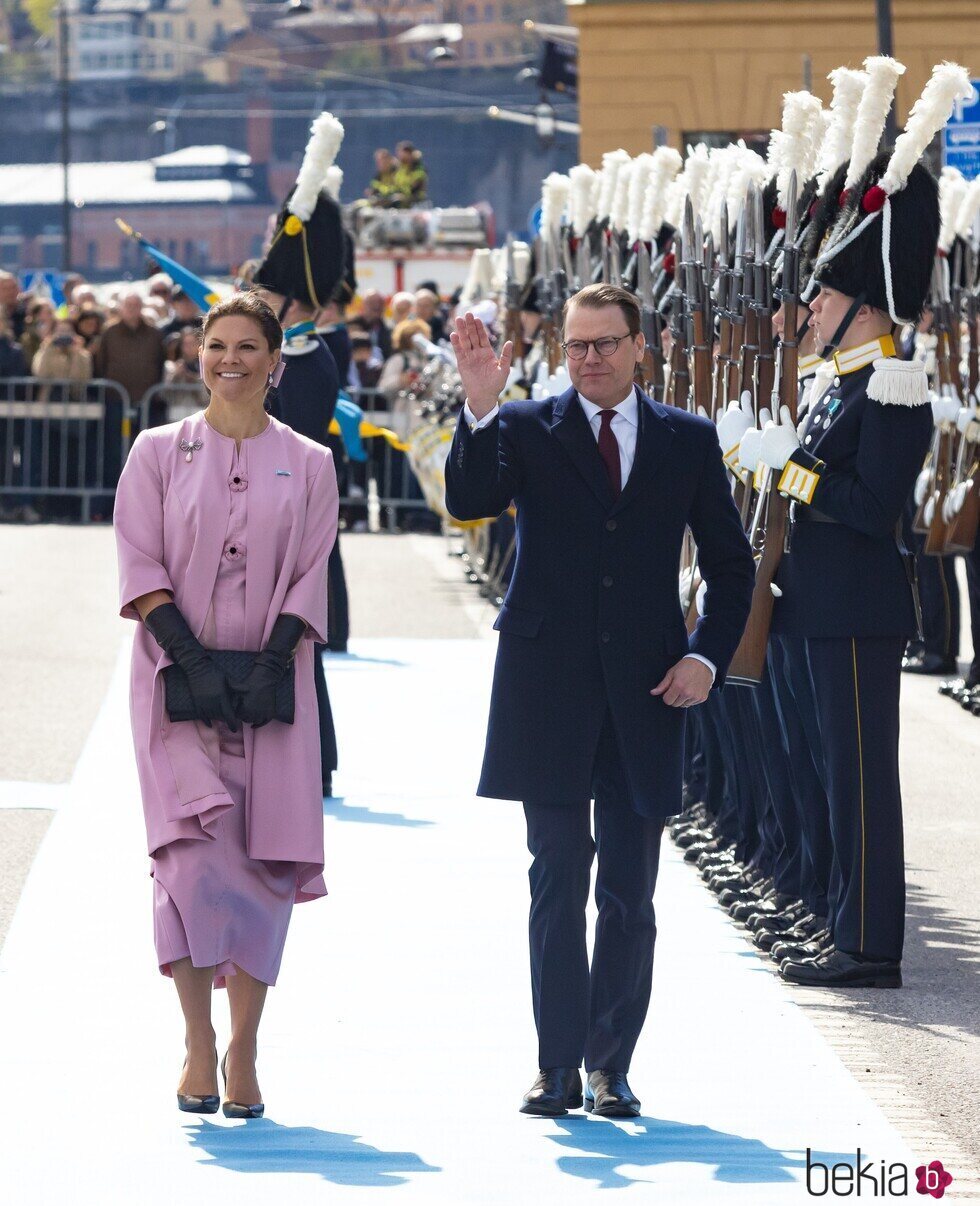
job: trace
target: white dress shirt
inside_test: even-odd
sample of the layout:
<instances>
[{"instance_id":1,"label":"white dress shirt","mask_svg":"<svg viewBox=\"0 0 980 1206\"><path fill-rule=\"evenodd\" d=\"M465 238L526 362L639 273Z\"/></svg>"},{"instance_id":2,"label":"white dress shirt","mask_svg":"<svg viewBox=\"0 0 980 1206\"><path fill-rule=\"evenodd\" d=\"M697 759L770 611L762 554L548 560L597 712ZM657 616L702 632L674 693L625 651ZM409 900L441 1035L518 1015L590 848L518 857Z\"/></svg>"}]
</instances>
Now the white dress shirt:
<instances>
[{"instance_id":1,"label":"white dress shirt","mask_svg":"<svg viewBox=\"0 0 980 1206\"><path fill-rule=\"evenodd\" d=\"M610 425L619 447L621 468L621 481L624 489L634 462L637 442L639 417L637 392L634 387L624 400L612 408L614 416ZM578 394L578 399L589 423L594 437L598 444L603 408ZM499 406L495 406L483 419L477 420L466 401L463 412L464 418L472 433L478 431L492 423L499 413ZM685 655L700 662L710 669L713 681L716 674L716 666L708 659L696 653Z\"/></svg>"}]
</instances>

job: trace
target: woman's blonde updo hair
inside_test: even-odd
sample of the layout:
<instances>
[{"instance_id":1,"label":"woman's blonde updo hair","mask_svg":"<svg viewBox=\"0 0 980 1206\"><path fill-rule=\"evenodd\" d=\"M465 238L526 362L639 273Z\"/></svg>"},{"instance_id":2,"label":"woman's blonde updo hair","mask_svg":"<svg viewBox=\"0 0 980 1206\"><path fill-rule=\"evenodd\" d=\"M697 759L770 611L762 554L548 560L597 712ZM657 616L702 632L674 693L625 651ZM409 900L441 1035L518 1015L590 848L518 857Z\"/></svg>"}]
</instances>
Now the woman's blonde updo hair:
<instances>
[{"instance_id":1,"label":"woman's blonde updo hair","mask_svg":"<svg viewBox=\"0 0 980 1206\"><path fill-rule=\"evenodd\" d=\"M417 335L422 334L426 340L431 339L431 327L422 319L407 319L397 324L392 335L392 342L396 351L408 351L412 349L412 339Z\"/></svg>"},{"instance_id":2,"label":"woman's blonde updo hair","mask_svg":"<svg viewBox=\"0 0 980 1206\"><path fill-rule=\"evenodd\" d=\"M222 318L232 316L241 316L251 319L261 330L271 350L280 350L283 340L283 330L278 318L272 308L257 293L244 292L234 294L212 306L203 320L202 342L215 322Z\"/></svg>"}]
</instances>

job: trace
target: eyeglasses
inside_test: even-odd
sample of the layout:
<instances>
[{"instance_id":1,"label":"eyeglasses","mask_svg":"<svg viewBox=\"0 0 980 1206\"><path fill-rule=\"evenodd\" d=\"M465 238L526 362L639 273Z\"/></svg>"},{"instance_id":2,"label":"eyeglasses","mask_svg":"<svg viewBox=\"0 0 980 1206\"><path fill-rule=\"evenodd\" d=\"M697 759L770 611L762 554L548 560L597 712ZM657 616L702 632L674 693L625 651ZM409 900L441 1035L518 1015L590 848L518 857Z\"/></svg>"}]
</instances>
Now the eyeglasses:
<instances>
[{"instance_id":1,"label":"eyeglasses","mask_svg":"<svg viewBox=\"0 0 980 1206\"><path fill-rule=\"evenodd\" d=\"M590 347L594 347L600 356L607 358L615 354L621 342L632 337L629 333L620 337L608 336L593 340L572 340L562 343L561 346L567 357L572 360L582 360L587 356Z\"/></svg>"}]
</instances>

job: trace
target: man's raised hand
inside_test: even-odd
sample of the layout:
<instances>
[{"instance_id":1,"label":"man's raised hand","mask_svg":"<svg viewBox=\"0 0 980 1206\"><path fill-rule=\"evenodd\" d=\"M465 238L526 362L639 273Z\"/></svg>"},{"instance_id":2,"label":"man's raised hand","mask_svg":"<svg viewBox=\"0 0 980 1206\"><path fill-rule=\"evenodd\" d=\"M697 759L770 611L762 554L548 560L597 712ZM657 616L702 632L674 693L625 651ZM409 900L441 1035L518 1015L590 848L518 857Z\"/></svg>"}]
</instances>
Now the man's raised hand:
<instances>
[{"instance_id":1,"label":"man's raised hand","mask_svg":"<svg viewBox=\"0 0 980 1206\"><path fill-rule=\"evenodd\" d=\"M513 342L504 343L499 360L492 346L484 323L469 313L455 321L455 329L450 336L467 402L475 418L481 419L497 405L499 396L505 387L510 371L513 353Z\"/></svg>"}]
</instances>

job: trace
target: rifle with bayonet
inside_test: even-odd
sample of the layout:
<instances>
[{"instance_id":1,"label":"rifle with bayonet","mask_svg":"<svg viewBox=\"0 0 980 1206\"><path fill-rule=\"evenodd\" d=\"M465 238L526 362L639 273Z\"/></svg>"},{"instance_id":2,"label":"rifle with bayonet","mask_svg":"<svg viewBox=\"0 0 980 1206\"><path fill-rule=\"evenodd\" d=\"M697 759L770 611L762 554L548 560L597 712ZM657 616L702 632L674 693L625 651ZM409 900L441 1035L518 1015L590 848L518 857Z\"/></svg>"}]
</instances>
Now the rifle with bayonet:
<instances>
[{"instance_id":1,"label":"rifle with bayonet","mask_svg":"<svg viewBox=\"0 0 980 1206\"><path fill-rule=\"evenodd\" d=\"M658 402L664 402L665 386L665 360L661 343L662 319L654 304L653 275L650 254L644 243L639 242L637 254L637 293L640 306L641 331L645 340L644 356L637 366L637 381L641 388Z\"/></svg>"},{"instance_id":2,"label":"rifle with bayonet","mask_svg":"<svg viewBox=\"0 0 980 1206\"><path fill-rule=\"evenodd\" d=\"M926 538L923 548L925 555L943 555L947 534L947 524L944 513L944 506L951 480L954 443L956 428L954 423L943 420L937 429L929 490L925 502L923 517ZM937 260L938 309L933 313L937 336L937 373L940 394L945 398L958 398L960 392L954 380L954 373L959 374L959 322L954 317L950 289L949 264L946 256Z\"/></svg>"},{"instance_id":3,"label":"rifle with bayonet","mask_svg":"<svg viewBox=\"0 0 980 1206\"><path fill-rule=\"evenodd\" d=\"M688 400L689 408L697 412L701 410L708 414L711 404L712 376L712 351L711 340L712 328L708 293L705 287L703 267L703 238L699 238L699 226L695 224L691 197L686 198L681 239L684 297L689 362L693 390Z\"/></svg>"},{"instance_id":4,"label":"rifle with bayonet","mask_svg":"<svg viewBox=\"0 0 980 1206\"><path fill-rule=\"evenodd\" d=\"M980 526L980 441L968 439L965 432L960 437L954 473L946 504L947 531L944 549L944 554L967 554L974 548ZM962 313L967 329L968 342L966 396L968 402L976 403L980 398L980 335L977 328L980 321L980 303L977 278L978 258L976 248L969 242L966 247L965 287L962 299Z\"/></svg>"},{"instance_id":5,"label":"rifle with bayonet","mask_svg":"<svg viewBox=\"0 0 980 1206\"><path fill-rule=\"evenodd\" d=\"M690 391L690 373L687 348L687 338L682 281L683 275L680 237L675 234L672 245L673 279L660 306L667 310L671 338L670 361L670 374L665 397L665 403L687 410Z\"/></svg>"},{"instance_id":6,"label":"rifle with bayonet","mask_svg":"<svg viewBox=\"0 0 980 1206\"><path fill-rule=\"evenodd\" d=\"M723 200L721 210L720 236L718 255L718 272L715 287L715 308L719 316L718 339L718 353L713 368L712 401L709 415L715 423L726 408L729 369L731 364L733 329L731 313L729 309L729 290L733 275L730 263L729 233L727 203Z\"/></svg>"},{"instance_id":7,"label":"rifle with bayonet","mask_svg":"<svg viewBox=\"0 0 980 1206\"><path fill-rule=\"evenodd\" d=\"M779 475L766 468L750 534L753 550L764 518L764 534L758 556L751 609L746 627L729 669L728 681L744 685L759 685L764 674L774 601L774 581L782 556L788 545L789 499L778 491ZM799 349L797 340L800 249L798 245L797 180L793 171L787 189L785 240L779 297L784 307L783 337L774 358L771 403L775 420L781 421L781 408L785 407L794 426L797 421L798 360ZM771 281L766 281L766 294L771 291Z\"/></svg>"},{"instance_id":8,"label":"rifle with bayonet","mask_svg":"<svg viewBox=\"0 0 980 1206\"><path fill-rule=\"evenodd\" d=\"M508 235L506 244L505 323L502 343L510 340L513 344L513 362L522 364L526 352L522 321L522 309L524 286L517 280L513 249L513 237Z\"/></svg>"}]
</instances>

